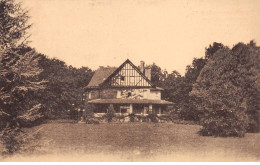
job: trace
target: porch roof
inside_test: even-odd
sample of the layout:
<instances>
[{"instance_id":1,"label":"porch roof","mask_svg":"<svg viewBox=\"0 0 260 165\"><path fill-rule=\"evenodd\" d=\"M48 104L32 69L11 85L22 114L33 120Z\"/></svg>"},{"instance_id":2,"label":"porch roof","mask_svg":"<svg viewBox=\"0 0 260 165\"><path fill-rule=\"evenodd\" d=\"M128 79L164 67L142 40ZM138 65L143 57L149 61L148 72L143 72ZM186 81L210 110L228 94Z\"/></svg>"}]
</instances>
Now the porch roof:
<instances>
[{"instance_id":1,"label":"porch roof","mask_svg":"<svg viewBox=\"0 0 260 165\"><path fill-rule=\"evenodd\" d=\"M167 105L171 105L174 103L164 100L157 100L141 99L96 99L94 100L88 101L88 103L99 104L154 104Z\"/></svg>"}]
</instances>

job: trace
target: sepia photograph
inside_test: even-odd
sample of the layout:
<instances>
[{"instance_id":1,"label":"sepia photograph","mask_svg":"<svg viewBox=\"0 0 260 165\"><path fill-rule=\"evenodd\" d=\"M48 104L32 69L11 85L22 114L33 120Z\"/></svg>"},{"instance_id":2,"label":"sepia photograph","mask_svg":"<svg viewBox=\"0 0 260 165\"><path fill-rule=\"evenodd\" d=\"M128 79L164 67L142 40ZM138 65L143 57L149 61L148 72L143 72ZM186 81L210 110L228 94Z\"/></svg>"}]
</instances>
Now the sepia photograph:
<instances>
[{"instance_id":1,"label":"sepia photograph","mask_svg":"<svg viewBox=\"0 0 260 165\"><path fill-rule=\"evenodd\" d=\"M256 162L260 162L260 0L106 0L0 0L0 162Z\"/></svg>"}]
</instances>

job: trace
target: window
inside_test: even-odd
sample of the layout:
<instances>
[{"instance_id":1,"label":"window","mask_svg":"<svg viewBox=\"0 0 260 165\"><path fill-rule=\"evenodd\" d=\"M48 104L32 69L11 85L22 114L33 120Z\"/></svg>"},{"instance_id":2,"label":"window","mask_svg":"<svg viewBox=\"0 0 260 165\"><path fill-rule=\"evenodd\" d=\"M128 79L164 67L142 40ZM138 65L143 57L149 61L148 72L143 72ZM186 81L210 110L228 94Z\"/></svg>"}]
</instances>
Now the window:
<instances>
[{"instance_id":1,"label":"window","mask_svg":"<svg viewBox=\"0 0 260 165\"><path fill-rule=\"evenodd\" d=\"M144 109L143 105L138 104L134 104L136 105L133 105L133 110L135 114L142 114L143 113L143 109Z\"/></svg>"},{"instance_id":2,"label":"window","mask_svg":"<svg viewBox=\"0 0 260 165\"><path fill-rule=\"evenodd\" d=\"M120 76L121 81L125 81L125 76Z\"/></svg>"},{"instance_id":3,"label":"window","mask_svg":"<svg viewBox=\"0 0 260 165\"><path fill-rule=\"evenodd\" d=\"M122 108L121 111L121 113L127 113L127 108Z\"/></svg>"},{"instance_id":4,"label":"window","mask_svg":"<svg viewBox=\"0 0 260 165\"><path fill-rule=\"evenodd\" d=\"M121 106L120 107L120 113L127 113L127 110L130 109L129 105L123 105Z\"/></svg>"}]
</instances>

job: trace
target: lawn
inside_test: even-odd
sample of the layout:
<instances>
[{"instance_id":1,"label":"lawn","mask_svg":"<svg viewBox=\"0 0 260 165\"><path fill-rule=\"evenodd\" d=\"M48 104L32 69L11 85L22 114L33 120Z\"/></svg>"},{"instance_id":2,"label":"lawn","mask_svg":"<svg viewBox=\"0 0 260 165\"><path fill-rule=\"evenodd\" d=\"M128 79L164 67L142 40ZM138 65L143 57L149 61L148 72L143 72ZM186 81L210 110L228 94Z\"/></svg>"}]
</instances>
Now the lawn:
<instances>
[{"instance_id":1,"label":"lawn","mask_svg":"<svg viewBox=\"0 0 260 165\"><path fill-rule=\"evenodd\" d=\"M42 146L40 155L39 153L33 155L20 157L15 156L4 161L10 161L14 160L21 161L260 161L260 143L259 145L260 134L248 134L243 138L219 138L198 136L197 132L201 127L196 125L188 125L169 123L108 123L92 125L65 122L50 122L33 128L26 131L32 131L40 128Z\"/></svg>"}]
</instances>

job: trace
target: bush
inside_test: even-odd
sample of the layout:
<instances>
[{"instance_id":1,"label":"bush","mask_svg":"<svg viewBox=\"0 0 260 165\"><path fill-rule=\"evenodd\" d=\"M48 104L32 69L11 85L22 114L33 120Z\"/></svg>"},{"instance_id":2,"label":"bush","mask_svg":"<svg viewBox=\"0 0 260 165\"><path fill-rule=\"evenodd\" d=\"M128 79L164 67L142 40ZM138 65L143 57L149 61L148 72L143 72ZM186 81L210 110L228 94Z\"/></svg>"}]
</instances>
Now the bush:
<instances>
[{"instance_id":1,"label":"bush","mask_svg":"<svg viewBox=\"0 0 260 165\"><path fill-rule=\"evenodd\" d=\"M115 116L116 120L117 120L121 122L124 121L127 116L121 115L117 115Z\"/></svg>"},{"instance_id":2,"label":"bush","mask_svg":"<svg viewBox=\"0 0 260 165\"><path fill-rule=\"evenodd\" d=\"M107 114L103 117L106 118L108 122L111 122L113 118L114 116L115 118L115 112L113 104L110 104L108 108L108 110Z\"/></svg>"},{"instance_id":3,"label":"bush","mask_svg":"<svg viewBox=\"0 0 260 165\"><path fill-rule=\"evenodd\" d=\"M98 119L91 118L87 118L86 120L86 124L99 124L99 123Z\"/></svg>"},{"instance_id":4,"label":"bush","mask_svg":"<svg viewBox=\"0 0 260 165\"><path fill-rule=\"evenodd\" d=\"M153 122L157 123L158 121L158 116L155 114L152 113L148 115L147 118L152 122Z\"/></svg>"},{"instance_id":5,"label":"bush","mask_svg":"<svg viewBox=\"0 0 260 165\"><path fill-rule=\"evenodd\" d=\"M130 122L134 122L135 120L135 115L136 114L132 113L128 115L130 119Z\"/></svg>"},{"instance_id":6,"label":"bush","mask_svg":"<svg viewBox=\"0 0 260 165\"><path fill-rule=\"evenodd\" d=\"M95 107L93 104L87 104L85 108L86 109L85 114L85 116L86 118L91 117L91 118L94 117L94 113Z\"/></svg>"},{"instance_id":7,"label":"bush","mask_svg":"<svg viewBox=\"0 0 260 165\"><path fill-rule=\"evenodd\" d=\"M158 119L161 121L167 122L171 122L175 119L179 119L171 114L170 115L158 116Z\"/></svg>"},{"instance_id":8,"label":"bush","mask_svg":"<svg viewBox=\"0 0 260 165\"><path fill-rule=\"evenodd\" d=\"M226 115L211 114L210 117L205 120L204 121L202 125L204 127L200 130L199 134L203 135L204 136L215 136L227 137L231 136L238 137L242 137L245 135L247 126L247 117L242 111L242 113L238 114L240 113L226 113ZM216 112L219 113L224 113L222 112Z\"/></svg>"}]
</instances>

